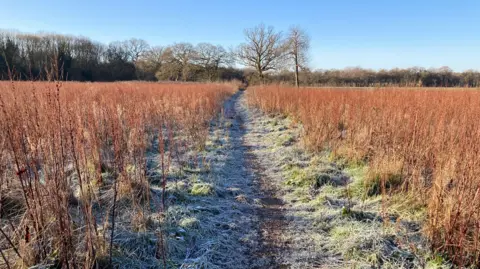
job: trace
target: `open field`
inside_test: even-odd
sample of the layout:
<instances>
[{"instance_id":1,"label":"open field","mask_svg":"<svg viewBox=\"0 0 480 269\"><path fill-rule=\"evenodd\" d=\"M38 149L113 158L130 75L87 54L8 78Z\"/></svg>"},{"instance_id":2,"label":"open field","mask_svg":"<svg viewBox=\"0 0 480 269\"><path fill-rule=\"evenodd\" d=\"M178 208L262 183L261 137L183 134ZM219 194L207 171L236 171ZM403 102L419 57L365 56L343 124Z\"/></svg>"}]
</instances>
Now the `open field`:
<instances>
[{"instance_id":1,"label":"open field","mask_svg":"<svg viewBox=\"0 0 480 269\"><path fill-rule=\"evenodd\" d=\"M4 1L0 21L0 269L473 269L480 268L480 35L480 1L357 1L134 1L40 1Z\"/></svg>"},{"instance_id":2,"label":"open field","mask_svg":"<svg viewBox=\"0 0 480 269\"><path fill-rule=\"evenodd\" d=\"M41 263L45 264L82 265L88 268L95 264L108 263L108 258L123 253L121 247L115 249L115 231L132 232L147 231L162 234L157 228L159 220L154 220L149 213L155 212L161 215L165 210L167 197L165 191L167 178L173 165L196 167L196 159L187 157L186 152L203 150L208 134L209 123L222 109L224 100L235 91L235 86L226 84L193 85L134 83L29 83L5 82L0 84L0 146L0 191L2 230L2 254L11 266L30 266ZM154 250L153 258L165 255L161 236ZM154 182L158 187L159 195L152 195L151 186Z\"/></svg>"},{"instance_id":3,"label":"open field","mask_svg":"<svg viewBox=\"0 0 480 269\"><path fill-rule=\"evenodd\" d=\"M446 90L431 89L427 90L395 88L370 90L332 89L314 90L272 87L257 87L249 90L249 101L268 113L280 113L285 114L302 123L304 130L302 139L308 149L318 152L328 152L330 160L352 169L364 167L366 171L359 181L352 185L352 195L358 195L365 203L381 194L383 215L394 214L397 222L402 219L420 221L423 225L423 232L434 250L446 254L458 265L479 264L480 216L480 181L478 177L479 144L480 138L479 108L480 92L466 89Z\"/></svg>"},{"instance_id":4,"label":"open field","mask_svg":"<svg viewBox=\"0 0 480 269\"><path fill-rule=\"evenodd\" d=\"M426 268L474 267L479 265L480 215L480 182L477 177L480 134L479 109L480 92L465 89L433 90L391 88L379 89L301 89L272 86L256 86L240 92L235 84L19 82L2 82L0 89L0 268L46 268L53 266L64 268Z\"/></svg>"}]
</instances>

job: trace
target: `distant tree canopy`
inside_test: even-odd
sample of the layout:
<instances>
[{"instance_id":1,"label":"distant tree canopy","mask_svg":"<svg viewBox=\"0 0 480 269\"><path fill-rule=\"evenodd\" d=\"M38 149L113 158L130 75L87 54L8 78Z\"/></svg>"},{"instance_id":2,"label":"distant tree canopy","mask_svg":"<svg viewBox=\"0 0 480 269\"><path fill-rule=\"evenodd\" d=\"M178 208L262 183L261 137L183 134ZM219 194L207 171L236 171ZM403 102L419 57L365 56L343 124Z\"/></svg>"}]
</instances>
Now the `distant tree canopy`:
<instances>
[{"instance_id":1,"label":"distant tree canopy","mask_svg":"<svg viewBox=\"0 0 480 269\"><path fill-rule=\"evenodd\" d=\"M305 70L300 73L300 80L303 85L330 86L365 87L399 86L404 87L480 87L480 72L473 70L469 70L462 72L453 72L449 67L432 68L428 69L416 67L401 69L398 68L387 70L382 69L377 71L368 69L363 69L359 67L353 68L346 68L342 70L319 70L313 71ZM291 71L286 73L277 73L271 80L279 82L293 84Z\"/></svg>"},{"instance_id":2,"label":"distant tree canopy","mask_svg":"<svg viewBox=\"0 0 480 269\"><path fill-rule=\"evenodd\" d=\"M150 46L145 40L133 39L105 44L93 41L87 38L54 34L29 34L6 31L0 31L0 79L9 79L9 71L18 79L31 79L44 80L53 78L80 81L166 80L179 81L212 81L237 79L248 80L250 84L261 83L271 83L300 84L306 86L353 86L357 87L376 86L398 86L455 87L480 87L480 72L472 70L457 73L446 67L435 69L427 69L416 67L404 69L378 70L363 69L358 67L339 70L310 70L307 65L308 35L299 28L291 28L285 40L280 32L275 32L272 27L260 26L245 30L246 42L231 52L221 46L208 43L192 44L183 42L165 46ZM246 65L245 69L236 68L235 63Z\"/></svg>"},{"instance_id":3,"label":"distant tree canopy","mask_svg":"<svg viewBox=\"0 0 480 269\"><path fill-rule=\"evenodd\" d=\"M164 47L151 47L145 40L135 39L113 42L107 45L82 37L77 37L54 34L27 34L4 31L0 33L0 79L9 79L9 74L14 74L16 79L35 79L44 80L52 77L78 81L112 81L137 80L212 81L226 79L243 79L242 71L231 67L232 62L230 55L222 46L202 43L196 47L189 43L179 43Z\"/></svg>"}]
</instances>

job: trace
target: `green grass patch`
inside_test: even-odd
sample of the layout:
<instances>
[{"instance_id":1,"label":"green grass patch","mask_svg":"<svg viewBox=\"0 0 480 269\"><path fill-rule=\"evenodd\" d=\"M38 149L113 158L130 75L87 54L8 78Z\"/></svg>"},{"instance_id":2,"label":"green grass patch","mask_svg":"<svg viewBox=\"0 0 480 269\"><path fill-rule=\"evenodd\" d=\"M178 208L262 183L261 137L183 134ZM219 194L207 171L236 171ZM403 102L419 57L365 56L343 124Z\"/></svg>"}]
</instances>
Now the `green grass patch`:
<instances>
[{"instance_id":1,"label":"green grass patch","mask_svg":"<svg viewBox=\"0 0 480 269\"><path fill-rule=\"evenodd\" d=\"M449 265L446 259L440 255L436 254L438 255L434 255L428 259L426 267L426 269L443 269L452 268L451 265Z\"/></svg>"},{"instance_id":2,"label":"green grass patch","mask_svg":"<svg viewBox=\"0 0 480 269\"><path fill-rule=\"evenodd\" d=\"M211 184L205 183L195 183L194 185L193 183L191 190L190 189L190 194L194 196L205 196L212 195L214 192L213 186Z\"/></svg>"},{"instance_id":3,"label":"green grass patch","mask_svg":"<svg viewBox=\"0 0 480 269\"><path fill-rule=\"evenodd\" d=\"M289 170L287 180L286 178L285 184L287 185L299 187L309 187L314 186L312 187L318 188L326 184L331 181L330 175L323 173L318 173L310 169L303 169L299 167L294 167Z\"/></svg>"},{"instance_id":4,"label":"green grass patch","mask_svg":"<svg viewBox=\"0 0 480 269\"><path fill-rule=\"evenodd\" d=\"M200 222L197 218L193 217L184 217L186 218L182 218L179 222L179 226L180 226L186 229L198 229L200 226Z\"/></svg>"}]
</instances>

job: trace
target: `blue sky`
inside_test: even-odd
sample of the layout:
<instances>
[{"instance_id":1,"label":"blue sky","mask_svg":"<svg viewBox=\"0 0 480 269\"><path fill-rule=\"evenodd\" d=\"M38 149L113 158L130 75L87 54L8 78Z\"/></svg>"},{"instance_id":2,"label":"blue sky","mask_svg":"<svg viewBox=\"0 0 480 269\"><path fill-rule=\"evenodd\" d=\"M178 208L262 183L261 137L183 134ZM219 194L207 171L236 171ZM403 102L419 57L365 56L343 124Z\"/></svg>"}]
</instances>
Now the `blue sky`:
<instances>
[{"instance_id":1,"label":"blue sky","mask_svg":"<svg viewBox=\"0 0 480 269\"><path fill-rule=\"evenodd\" d=\"M448 66L457 71L469 69L480 69L480 0L315 0L279 0L275 1L257 0L224 1L216 0L140 0L136 1L90 0L73 1L47 0L25 0L21 1L1 0L0 28L31 32L43 31L86 36L105 43L134 37L145 39L152 45L164 45L184 41L193 43L206 42L223 45L227 48L243 42L243 29L262 23L273 26L278 30L286 31L290 25L299 25L311 35L311 67L315 69L338 68L357 66L374 69L412 66L433 67Z\"/></svg>"}]
</instances>

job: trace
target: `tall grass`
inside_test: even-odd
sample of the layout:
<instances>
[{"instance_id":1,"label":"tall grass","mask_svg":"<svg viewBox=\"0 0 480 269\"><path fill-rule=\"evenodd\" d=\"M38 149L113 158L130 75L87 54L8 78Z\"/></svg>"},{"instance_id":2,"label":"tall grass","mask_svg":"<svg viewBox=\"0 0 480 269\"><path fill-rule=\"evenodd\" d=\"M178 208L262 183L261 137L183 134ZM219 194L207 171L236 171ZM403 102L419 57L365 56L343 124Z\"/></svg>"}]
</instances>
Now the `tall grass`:
<instances>
[{"instance_id":1,"label":"tall grass","mask_svg":"<svg viewBox=\"0 0 480 269\"><path fill-rule=\"evenodd\" d=\"M111 260L115 246L115 222L119 204L126 199L133 211L130 223L136 227L146 227L146 213L153 210L163 211L166 204L156 205L149 199L151 179L147 173L147 152L157 149L156 142L169 149L170 155L184 152L185 148L198 149L203 146L208 134L209 121L221 110L223 101L235 90L232 85L220 84L93 83L29 82L12 82L0 82L0 201L1 227L0 243L1 255L6 267L22 267L40 264L49 264L69 268L101 266ZM164 157L166 151L162 149L160 155L163 174L169 168L165 166ZM183 152L179 151L177 145L183 145ZM165 259L165 252L158 256Z\"/></svg>"},{"instance_id":2,"label":"tall grass","mask_svg":"<svg viewBox=\"0 0 480 269\"><path fill-rule=\"evenodd\" d=\"M390 88L371 90L331 89L299 89L268 86L249 89L248 97L250 103L269 113L286 113L301 122L304 128L304 141L309 148L316 151L331 150L333 157L367 165L370 169L364 183L368 195L402 193L410 193L428 208L424 228L433 249L438 252L447 254L453 262L460 266L469 265L480 266L480 164L480 91L462 89L450 90L419 90Z\"/></svg>"}]
</instances>

